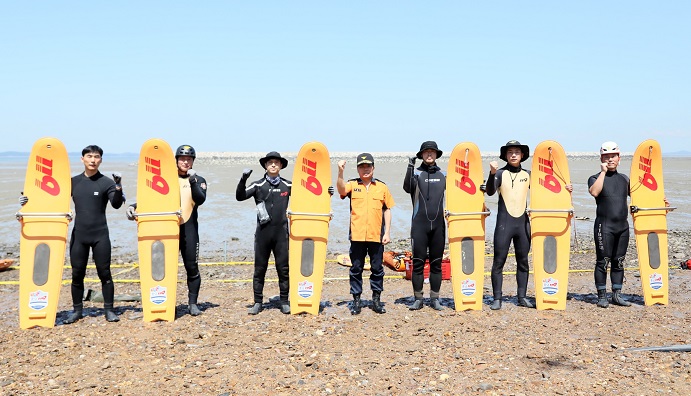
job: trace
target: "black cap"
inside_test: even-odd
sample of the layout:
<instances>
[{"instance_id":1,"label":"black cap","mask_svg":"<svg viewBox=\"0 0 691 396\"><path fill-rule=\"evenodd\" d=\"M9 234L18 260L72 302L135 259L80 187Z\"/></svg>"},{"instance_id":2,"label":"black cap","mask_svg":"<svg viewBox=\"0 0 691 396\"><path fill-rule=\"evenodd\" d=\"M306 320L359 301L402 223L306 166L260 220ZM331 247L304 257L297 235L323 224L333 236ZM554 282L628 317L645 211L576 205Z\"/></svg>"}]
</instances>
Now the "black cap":
<instances>
[{"instance_id":1,"label":"black cap","mask_svg":"<svg viewBox=\"0 0 691 396\"><path fill-rule=\"evenodd\" d=\"M519 147L523 155L521 162L523 162L528 159L530 155L529 151L529 147L526 145L522 145L519 141L515 140L509 140L505 145L501 147L500 152L500 159L508 162L506 154L509 147Z\"/></svg>"},{"instance_id":2,"label":"black cap","mask_svg":"<svg viewBox=\"0 0 691 396\"><path fill-rule=\"evenodd\" d=\"M422 152L428 149L432 149L436 150L437 154L437 158L441 157L443 152L442 151L438 149L437 143L434 141L426 141L421 144L420 149L416 156L417 156L418 159L422 159Z\"/></svg>"},{"instance_id":3,"label":"black cap","mask_svg":"<svg viewBox=\"0 0 691 396\"><path fill-rule=\"evenodd\" d=\"M281 167L282 169L286 168L288 164L288 160L282 157L279 152L273 151L268 153L267 154L267 155L259 160L261 166L265 169L266 169L266 165L265 167L266 162L270 159L279 159L281 163Z\"/></svg>"},{"instance_id":4,"label":"black cap","mask_svg":"<svg viewBox=\"0 0 691 396\"><path fill-rule=\"evenodd\" d=\"M374 167L374 161L373 156L369 153L363 153L358 155L356 159L357 161L357 166L361 165L362 164L372 164Z\"/></svg>"}]
</instances>

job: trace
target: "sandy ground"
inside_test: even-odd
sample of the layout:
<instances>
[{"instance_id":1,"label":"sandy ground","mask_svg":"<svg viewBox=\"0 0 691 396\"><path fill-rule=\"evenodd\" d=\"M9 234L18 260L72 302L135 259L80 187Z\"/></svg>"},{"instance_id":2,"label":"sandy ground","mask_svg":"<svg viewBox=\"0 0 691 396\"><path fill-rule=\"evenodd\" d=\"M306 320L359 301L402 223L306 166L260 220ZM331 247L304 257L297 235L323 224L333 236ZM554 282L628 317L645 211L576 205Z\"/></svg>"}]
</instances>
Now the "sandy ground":
<instances>
[{"instance_id":1,"label":"sandy ground","mask_svg":"<svg viewBox=\"0 0 691 396\"><path fill-rule=\"evenodd\" d=\"M328 262L320 315L282 315L274 302L278 293L275 270L268 272L264 309L258 316L246 315L252 300L252 265L202 265L201 317L187 315L186 285L180 284L175 322L144 323L139 302L115 302L121 322L106 323L100 303L85 302L87 317L70 326L61 324L70 309L69 286L63 287L56 328L18 329L16 286L7 283L18 278L17 267L0 273L0 323L4 330L0 338L0 393L7 395L83 395L98 394L117 395L150 394L158 390L166 394L232 395L236 394L383 395L413 394L452 395L464 393L495 395L609 395L688 394L691 390L691 355L687 352L638 352L630 348L688 343L691 324L691 271L676 269L671 270L669 306L644 306L637 270L627 269L624 291L634 306L597 308L592 276L592 252L573 253L566 311L541 311L516 306L514 276L506 275L504 309L454 312L450 281L444 281L442 288L444 310L438 313L427 306L419 311L409 311L411 285L401 274L388 270L383 298L388 312L381 316L366 308L359 317L349 314L348 268ZM136 269L126 264L116 269L116 295L137 294ZM675 249L688 249L686 233L672 233L670 246ZM489 277L485 278L485 304L490 302ZM506 271L515 270L513 258L508 259ZM95 270L90 268L87 278L96 279ZM491 267L491 257L486 258L486 271ZM364 294L369 305L369 287ZM87 286L99 290L97 282Z\"/></svg>"},{"instance_id":2,"label":"sandy ground","mask_svg":"<svg viewBox=\"0 0 691 396\"><path fill-rule=\"evenodd\" d=\"M691 325L691 271L677 269L670 272L670 301L668 306L644 306L633 240L630 244L624 293L634 303L632 307L597 308L593 282L592 221L595 205L584 184L597 167L593 160L574 160L571 164L576 215L591 218L576 222L566 311L539 311L516 306L514 275L506 274L504 309L497 311L454 312L450 281L442 285L444 311L408 311L413 288L399 273L388 271L382 298L388 312L381 316L366 308L359 317L349 314L348 269L328 262L322 300L320 315L283 315L269 298L278 294L275 270L268 271L265 310L255 317L246 315L252 300L252 265L202 264L201 317L187 316L186 284L178 287L178 313L175 322L143 323L140 302L115 302L121 322L106 323L100 303L85 302L87 317L72 325L62 325L70 309L69 285L62 288L56 328L19 330L17 314L17 266L0 273L0 395L142 395L156 392L173 395L297 394L316 395L481 394L492 395L646 395L691 393L691 355L687 352L642 352L629 350L637 347L688 344ZM209 182L209 200L200 210L201 262L247 261L252 259L253 204L234 202L234 190L242 168L250 166L259 173L258 158L209 159L194 166ZM688 223L691 192L685 182L689 159L667 161L666 177L668 197L679 209L670 216L670 268L691 257ZM138 293L137 269L129 263L136 261L136 226L124 219L124 209L108 211L114 255L113 267L117 296ZM407 250L411 203L400 187L406 162L377 162L376 175L389 184L398 205L394 209L393 250ZM5 171L2 181L9 187L0 192L1 214L8 220L0 235L0 258L17 258L19 227L13 216L25 164ZM334 200L328 258L347 251L347 201ZM131 185L136 167L127 162L110 162L106 159L103 172L121 171L130 203L136 195ZM87 287L99 290L95 269L89 269ZM493 215L487 221L488 254L495 220ZM490 303L489 277L485 277L485 303ZM505 271L514 271L516 263L509 257ZM489 197L488 206L496 212L496 197ZM486 257L485 268L489 272L492 257ZM63 279L70 279L71 271L66 268ZM370 289L365 285L367 304ZM535 289L531 275L529 287Z\"/></svg>"}]
</instances>

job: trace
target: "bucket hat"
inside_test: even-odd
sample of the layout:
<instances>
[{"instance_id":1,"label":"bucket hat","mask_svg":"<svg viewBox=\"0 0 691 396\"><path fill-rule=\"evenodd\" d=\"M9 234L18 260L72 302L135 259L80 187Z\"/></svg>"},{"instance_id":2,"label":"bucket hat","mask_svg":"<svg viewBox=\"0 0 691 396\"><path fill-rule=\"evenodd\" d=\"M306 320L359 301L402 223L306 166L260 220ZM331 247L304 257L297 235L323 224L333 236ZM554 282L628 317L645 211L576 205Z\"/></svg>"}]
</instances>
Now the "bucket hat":
<instances>
[{"instance_id":1,"label":"bucket hat","mask_svg":"<svg viewBox=\"0 0 691 396\"><path fill-rule=\"evenodd\" d=\"M281 167L282 169L286 168L288 164L288 160L282 157L279 152L273 151L268 153L267 154L267 155L259 160L260 165L265 169L266 169L266 165L265 167L266 162L270 159L279 159L281 163Z\"/></svg>"},{"instance_id":2,"label":"bucket hat","mask_svg":"<svg viewBox=\"0 0 691 396\"><path fill-rule=\"evenodd\" d=\"M418 159L422 159L422 152L428 149L432 149L436 150L437 154L437 158L441 157L443 153L442 151L438 149L437 143L434 141L426 141L421 144L420 149L416 155Z\"/></svg>"},{"instance_id":3,"label":"bucket hat","mask_svg":"<svg viewBox=\"0 0 691 396\"><path fill-rule=\"evenodd\" d=\"M522 145L519 141L515 140L509 140L505 145L501 147L500 152L500 159L504 161L508 162L507 157L507 152L508 148L513 147L519 147L523 155L521 162L523 162L528 159L530 155L529 148L527 145Z\"/></svg>"}]
</instances>

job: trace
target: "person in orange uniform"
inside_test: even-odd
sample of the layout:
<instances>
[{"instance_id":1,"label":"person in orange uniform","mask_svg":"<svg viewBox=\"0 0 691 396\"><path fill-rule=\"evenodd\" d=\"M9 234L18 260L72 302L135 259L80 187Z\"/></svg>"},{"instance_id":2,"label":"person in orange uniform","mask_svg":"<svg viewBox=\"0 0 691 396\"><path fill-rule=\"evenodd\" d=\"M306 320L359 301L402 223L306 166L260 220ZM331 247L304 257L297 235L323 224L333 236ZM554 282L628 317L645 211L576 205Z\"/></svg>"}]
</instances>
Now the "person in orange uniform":
<instances>
[{"instance_id":1,"label":"person in orange uniform","mask_svg":"<svg viewBox=\"0 0 691 396\"><path fill-rule=\"evenodd\" d=\"M356 158L357 169L359 177L345 181L343 176L346 160L338 161L338 168L337 189L342 199L350 197L350 223L349 238L351 242L350 251L350 258L352 265L350 269L350 292L353 296L353 302L351 308L351 314L355 315L360 314L362 307L361 295L362 291L362 275L365 258L369 254L371 268L370 285L372 292L372 309L377 313L382 314L386 312L380 298L383 288L383 280L384 276L383 261L384 245L390 242L391 208L395 205L392 195L384 182L374 178L374 159L370 153L362 153Z\"/></svg>"}]
</instances>

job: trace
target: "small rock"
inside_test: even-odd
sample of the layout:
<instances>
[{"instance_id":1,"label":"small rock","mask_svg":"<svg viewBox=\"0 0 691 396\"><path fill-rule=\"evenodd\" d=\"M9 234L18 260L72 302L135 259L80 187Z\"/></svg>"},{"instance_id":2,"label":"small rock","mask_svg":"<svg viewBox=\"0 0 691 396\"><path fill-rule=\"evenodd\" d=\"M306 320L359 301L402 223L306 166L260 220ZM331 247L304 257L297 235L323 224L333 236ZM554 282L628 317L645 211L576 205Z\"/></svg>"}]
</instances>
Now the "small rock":
<instances>
[{"instance_id":1,"label":"small rock","mask_svg":"<svg viewBox=\"0 0 691 396\"><path fill-rule=\"evenodd\" d=\"M481 383L478 385L478 389L484 391L493 389L493 385L486 383Z\"/></svg>"},{"instance_id":2,"label":"small rock","mask_svg":"<svg viewBox=\"0 0 691 396\"><path fill-rule=\"evenodd\" d=\"M441 374L439 378L440 381L443 382L449 379L449 375L447 374Z\"/></svg>"}]
</instances>

